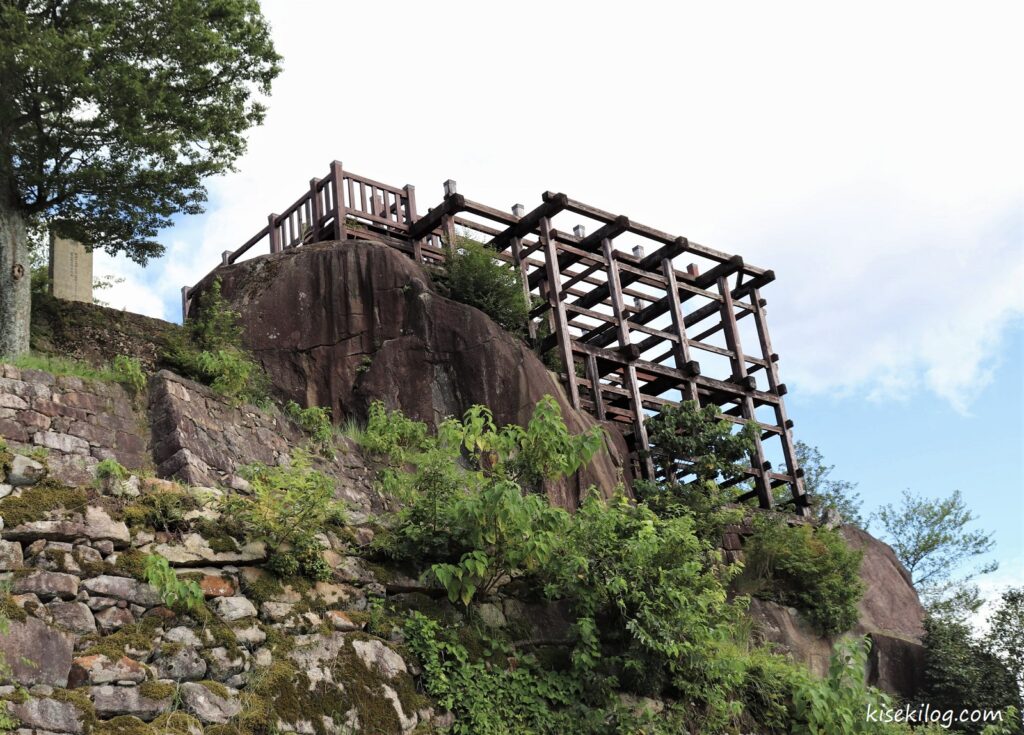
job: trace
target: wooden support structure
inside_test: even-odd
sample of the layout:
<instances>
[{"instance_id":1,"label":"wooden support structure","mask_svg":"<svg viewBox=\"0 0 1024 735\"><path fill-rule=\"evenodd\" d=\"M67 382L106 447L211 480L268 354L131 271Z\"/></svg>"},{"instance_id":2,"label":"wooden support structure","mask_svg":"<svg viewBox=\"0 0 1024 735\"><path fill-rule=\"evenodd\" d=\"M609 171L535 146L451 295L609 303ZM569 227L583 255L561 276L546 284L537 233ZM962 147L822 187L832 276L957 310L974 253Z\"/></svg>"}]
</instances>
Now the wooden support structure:
<instances>
[{"instance_id":1,"label":"wooden support structure","mask_svg":"<svg viewBox=\"0 0 1024 735\"><path fill-rule=\"evenodd\" d=\"M451 180L444 183L444 199L421 215L417 209L415 186L395 187L346 171L334 160L326 177L311 180L305 194L236 250L223 253L221 267L228 267L256 246L268 241L273 254L311 242L355 237L380 240L428 266L441 264L462 235L485 242L498 260L517 272L529 308L528 335L539 354L557 355L570 404L619 429L634 455L633 464L644 477L656 478L645 421L646 415L684 400L715 407L721 417L737 425L754 424L757 437L746 476L754 487L738 497L769 509L784 486L790 497L779 500L804 515L808 504L783 397L787 391L778 374L778 355L772 351L761 288L772 282L776 274L731 255L552 192L542 193L540 204L531 210L516 204L510 213L464 198ZM759 349L747 355L739 331L752 321ZM183 313L187 314L194 288L182 290ZM773 470L770 458L778 459L778 469ZM686 266L675 262L685 255Z\"/></svg>"}]
</instances>

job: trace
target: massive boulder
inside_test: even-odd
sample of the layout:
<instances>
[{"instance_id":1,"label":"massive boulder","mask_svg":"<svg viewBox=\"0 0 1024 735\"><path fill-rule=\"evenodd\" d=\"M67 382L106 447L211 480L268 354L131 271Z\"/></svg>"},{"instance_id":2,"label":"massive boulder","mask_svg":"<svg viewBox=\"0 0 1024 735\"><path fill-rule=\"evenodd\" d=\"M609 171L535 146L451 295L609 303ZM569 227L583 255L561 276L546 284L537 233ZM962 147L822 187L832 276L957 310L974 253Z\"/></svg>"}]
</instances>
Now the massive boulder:
<instances>
[{"instance_id":1,"label":"massive boulder","mask_svg":"<svg viewBox=\"0 0 1024 735\"><path fill-rule=\"evenodd\" d=\"M867 677L870 684L902 697L912 697L920 686L923 674L924 648L922 644L924 611L909 574L888 545L855 526L844 526L839 530L849 546L864 552L859 574L864 586L864 593L858 604L858 623L846 636L868 636L871 640ZM826 675L834 639L820 636L794 609L752 598L749 612L762 636L804 663L818 675Z\"/></svg>"},{"instance_id":2,"label":"massive boulder","mask_svg":"<svg viewBox=\"0 0 1024 735\"><path fill-rule=\"evenodd\" d=\"M489 406L498 423L527 423L538 400L547 393L557 398L570 431L580 432L595 424L595 419L570 407L560 383L525 343L504 331L479 310L443 297L434 290L427 272L398 250L381 243L353 241L322 243L224 266L198 286L200 291L220 277L225 298L242 314L245 341L282 392L303 405L329 406L337 420L364 417L371 401L377 399L435 427L445 416L459 416L474 403ZM576 505L580 490L593 483L607 497L622 480L624 447L617 431L610 429L607 447L578 478L547 488L551 500L569 508Z\"/></svg>"}]
</instances>

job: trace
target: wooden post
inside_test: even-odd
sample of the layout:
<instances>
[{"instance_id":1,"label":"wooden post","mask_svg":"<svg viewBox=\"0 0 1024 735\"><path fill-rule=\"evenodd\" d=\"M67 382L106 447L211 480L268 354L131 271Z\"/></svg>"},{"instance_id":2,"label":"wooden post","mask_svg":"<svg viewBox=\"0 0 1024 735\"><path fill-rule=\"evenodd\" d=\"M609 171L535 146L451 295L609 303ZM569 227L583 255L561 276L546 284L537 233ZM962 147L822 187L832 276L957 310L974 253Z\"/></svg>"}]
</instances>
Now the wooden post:
<instances>
[{"instance_id":1,"label":"wooden post","mask_svg":"<svg viewBox=\"0 0 1024 735\"><path fill-rule=\"evenodd\" d=\"M310 180L310 189L311 203L310 212L311 220L310 224L311 232L311 242L319 242L320 221L323 215L318 189L320 182L320 178L314 178Z\"/></svg>"},{"instance_id":2,"label":"wooden post","mask_svg":"<svg viewBox=\"0 0 1024 735\"><path fill-rule=\"evenodd\" d=\"M773 352L767 325L764 303L760 296L759 289L754 289L750 296L753 307L753 314L763 358L767 365L766 369L769 391L781 397L774 407L776 421L782 432L781 436L784 458L787 464L788 472L792 478L791 483L791 492L797 513L803 515L807 513L808 502L802 476L799 471L791 429L792 423L788 418L786 409L779 390L780 386L776 357Z\"/></svg>"},{"instance_id":3,"label":"wooden post","mask_svg":"<svg viewBox=\"0 0 1024 735\"><path fill-rule=\"evenodd\" d=\"M542 217L539 223L540 239L545 255L548 286L548 297L555 320L555 332L561 357L566 373L566 386L571 404L575 409L580 409L579 393L568 323L564 302L561 296L561 277L558 261L557 245L551 235L551 223L549 217Z\"/></svg>"},{"instance_id":4,"label":"wooden post","mask_svg":"<svg viewBox=\"0 0 1024 735\"><path fill-rule=\"evenodd\" d=\"M344 202L344 175L341 161L335 160L330 165L331 176L333 183L334 200L332 204L335 211L335 223L334 227L336 240L344 241L347 235L345 223L347 215L347 211Z\"/></svg>"},{"instance_id":5,"label":"wooden post","mask_svg":"<svg viewBox=\"0 0 1024 735\"><path fill-rule=\"evenodd\" d=\"M592 355L587 355L586 359L587 377L591 384L592 399L595 406L595 414L599 421L606 421L606 413L600 383L600 376L598 371L596 358Z\"/></svg>"},{"instance_id":6,"label":"wooden post","mask_svg":"<svg viewBox=\"0 0 1024 735\"><path fill-rule=\"evenodd\" d=\"M183 286L181 289L181 294L182 314L183 322L187 321L189 315L190 295L191 288L187 286Z\"/></svg>"},{"instance_id":7,"label":"wooden post","mask_svg":"<svg viewBox=\"0 0 1024 735\"><path fill-rule=\"evenodd\" d=\"M727 276L720 276L717 280L718 289L722 297L721 308L721 315L727 347L733 354L732 361L733 379L740 384L746 381L748 373L737 324L731 290ZM751 455L752 469L755 475L755 483L760 506L765 509L771 509L774 504L770 483L766 475L766 462L759 430L755 435L755 445ZM740 402L742 416L748 420L754 420L756 416L752 397L749 389L745 388L744 395Z\"/></svg>"},{"instance_id":8,"label":"wooden post","mask_svg":"<svg viewBox=\"0 0 1024 735\"><path fill-rule=\"evenodd\" d=\"M666 280L669 305L671 312L674 331L678 342L674 347L675 360L677 369L686 373L691 379L691 356L685 330L685 319L682 309L678 286L673 265L671 259L664 258L661 265L663 274ZM695 380L687 379L682 392L686 400L694 401L699 408L699 396Z\"/></svg>"},{"instance_id":9,"label":"wooden post","mask_svg":"<svg viewBox=\"0 0 1024 735\"><path fill-rule=\"evenodd\" d=\"M458 243L456 230L453 216L447 213L442 216L441 228L444 234L447 256L450 258L455 251ZM444 198L446 200L457 194L457 184L455 180L450 179L443 182Z\"/></svg>"},{"instance_id":10,"label":"wooden post","mask_svg":"<svg viewBox=\"0 0 1024 735\"><path fill-rule=\"evenodd\" d=\"M527 312L532 311L532 301L528 276L527 262L521 256L522 242L520 237L512 237L510 243L511 253L513 264L518 270L524 299L527 306ZM527 326L529 336L531 343L537 338L537 331L533 319L528 317ZM520 218L525 214L525 207L519 203L512 206L512 212L515 217Z\"/></svg>"},{"instance_id":11,"label":"wooden post","mask_svg":"<svg viewBox=\"0 0 1024 735\"><path fill-rule=\"evenodd\" d=\"M280 234L278 230L277 219L278 215L273 213L268 216L268 227L270 242L270 253L276 253L281 252L282 246Z\"/></svg>"},{"instance_id":12,"label":"wooden post","mask_svg":"<svg viewBox=\"0 0 1024 735\"><path fill-rule=\"evenodd\" d=\"M613 245L610 239L606 238L602 240L602 251L606 262L609 294L616 323L619 345L625 356L630 354L631 341L623 298L621 282ZM655 476L653 462L650 456L650 445L645 425L645 416L634 362L631 358L624 371L631 408L634 416L637 449L641 459L641 465L647 479L653 480Z\"/></svg>"},{"instance_id":13,"label":"wooden post","mask_svg":"<svg viewBox=\"0 0 1024 735\"><path fill-rule=\"evenodd\" d=\"M406 203L406 223L409 228L418 220L416 208L415 190L415 186L407 184L404 188ZM416 263L423 263L422 248L423 241L421 237L413 241L413 256Z\"/></svg>"}]
</instances>

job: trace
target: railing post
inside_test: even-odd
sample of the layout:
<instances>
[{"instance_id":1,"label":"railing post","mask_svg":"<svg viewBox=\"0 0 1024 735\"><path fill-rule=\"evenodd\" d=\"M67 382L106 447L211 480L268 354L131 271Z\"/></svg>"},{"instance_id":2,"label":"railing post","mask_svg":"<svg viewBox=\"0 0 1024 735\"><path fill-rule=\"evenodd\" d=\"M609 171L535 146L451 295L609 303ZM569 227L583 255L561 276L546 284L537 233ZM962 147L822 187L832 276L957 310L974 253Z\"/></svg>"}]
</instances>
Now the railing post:
<instances>
[{"instance_id":1,"label":"railing post","mask_svg":"<svg viewBox=\"0 0 1024 735\"><path fill-rule=\"evenodd\" d=\"M457 246L457 237L453 215L445 214L442 220L442 229L445 235L447 256L450 257L454 252ZM445 181L443 185L444 191L444 197L446 201L457 193L457 186L454 180L449 179Z\"/></svg>"},{"instance_id":2,"label":"railing post","mask_svg":"<svg viewBox=\"0 0 1024 735\"><path fill-rule=\"evenodd\" d=\"M222 257L221 264L222 266L231 265L230 257L233 251L226 250L222 252L221 259Z\"/></svg>"},{"instance_id":3,"label":"railing post","mask_svg":"<svg viewBox=\"0 0 1024 735\"><path fill-rule=\"evenodd\" d=\"M540 241L544 249L548 286L548 298L554 314L558 348L566 374L566 386L569 400L573 408L580 409L579 392L572 349L572 343L564 301L561 292L561 276L558 260L557 245L551 235L552 228L549 217L542 217L539 223Z\"/></svg>"},{"instance_id":4,"label":"railing post","mask_svg":"<svg viewBox=\"0 0 1024 735\"><path fill-rule=\"evenodd\" d=\"M277 222L277 214L272 213L268 217L268 227L270 243L270 253L276 253L281 252L282 248L280 234L278 231Z\"/></svg>"},{"instance_id":5,"label":"railing post","mask_svg":"<svg viewBox=\"0 0 1024 735\"><path fill-rule=\"evenodd\" d=\"M407 184L404 188L406 203L406 223L410 230L412 226L418 219L416 208L415 190L415 186ZM422 238L418 238L412 242L413 250L413 256L416 263L422 263Z\"/></svg>"},{"instance_id":6,"label":"railing post","mask_svg":"<svg viewBox=\"0 0 1024 735\"><path fill-rule=\"evenodd\" d=\"M345 223L347 214L344 202L344 195L343 191L344 183L344 177L342 163L336 159L330 164L331 176L333 180L334 200L332 204L335 211L335 240L344 240L346 237L346 230Z\"/></svg>"},{"instance_id":7,"label":"railing post","mask_svg":"<svg viewBox=\"0 0 1024 735\"><path fill-rule=\"evenodd\" d=\"M518 269L521 286L528 313L532 310L532 301L529 282L527 263L523 259L521 254L522 248L521 238L514 236L511 240L511 253L514 266ZM532 344L537 337L537 330L533 319L528 316L527 323L528 334ZM521 204L515 204L512 208L513 217L522 218L525 214L525 207Z\"/></svg>"},{"instance_id":8,"label":"railing post","mask_svg":"<svg viewBox=\"0 0 1024 735\"><path fill-rule=\"evenodd\" d=\"M311 220L310 225L312 232L312 238L311 242L319 242L320 221L323 215L318 191L320 182L320 178L314 178L310 180L310 187L311 205L310 212Z\"/></svg>"},{"instance_id":9,"label":"railing post","mask_svg":"<svg viewBox=\"0 0 1024 735\"><path fill-rule=\"evenodd\" d=\"M183 286L181 290L182 318L184 323L188 318L189 304L189 296L191 290L189 286Z\"/></svg>"}]
</instances>

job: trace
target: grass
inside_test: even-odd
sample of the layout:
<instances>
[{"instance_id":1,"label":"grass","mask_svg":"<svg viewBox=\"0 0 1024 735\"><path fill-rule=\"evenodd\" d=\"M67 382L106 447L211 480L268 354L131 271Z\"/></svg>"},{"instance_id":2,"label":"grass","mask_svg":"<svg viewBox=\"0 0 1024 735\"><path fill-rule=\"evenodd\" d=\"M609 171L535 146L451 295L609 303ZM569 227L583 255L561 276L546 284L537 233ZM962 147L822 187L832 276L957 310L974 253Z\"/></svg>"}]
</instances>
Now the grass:
<instances>
[{"instance_id":1,"label":"grass","mask_svg":"<svg viewBox=\"0 0 1024 735\"><path fill-rule=\"evenodd\" d=\"M20 369L40 370L56 376L67 376L96 381L121 384L138 394L145 386L145 376L138 360L127 356L118 356L112 365L97 367L85 362L66 357L34 353L29 353L13 358L0 357L0 362L10 364Z\"/></svg>"}]
</instances>

